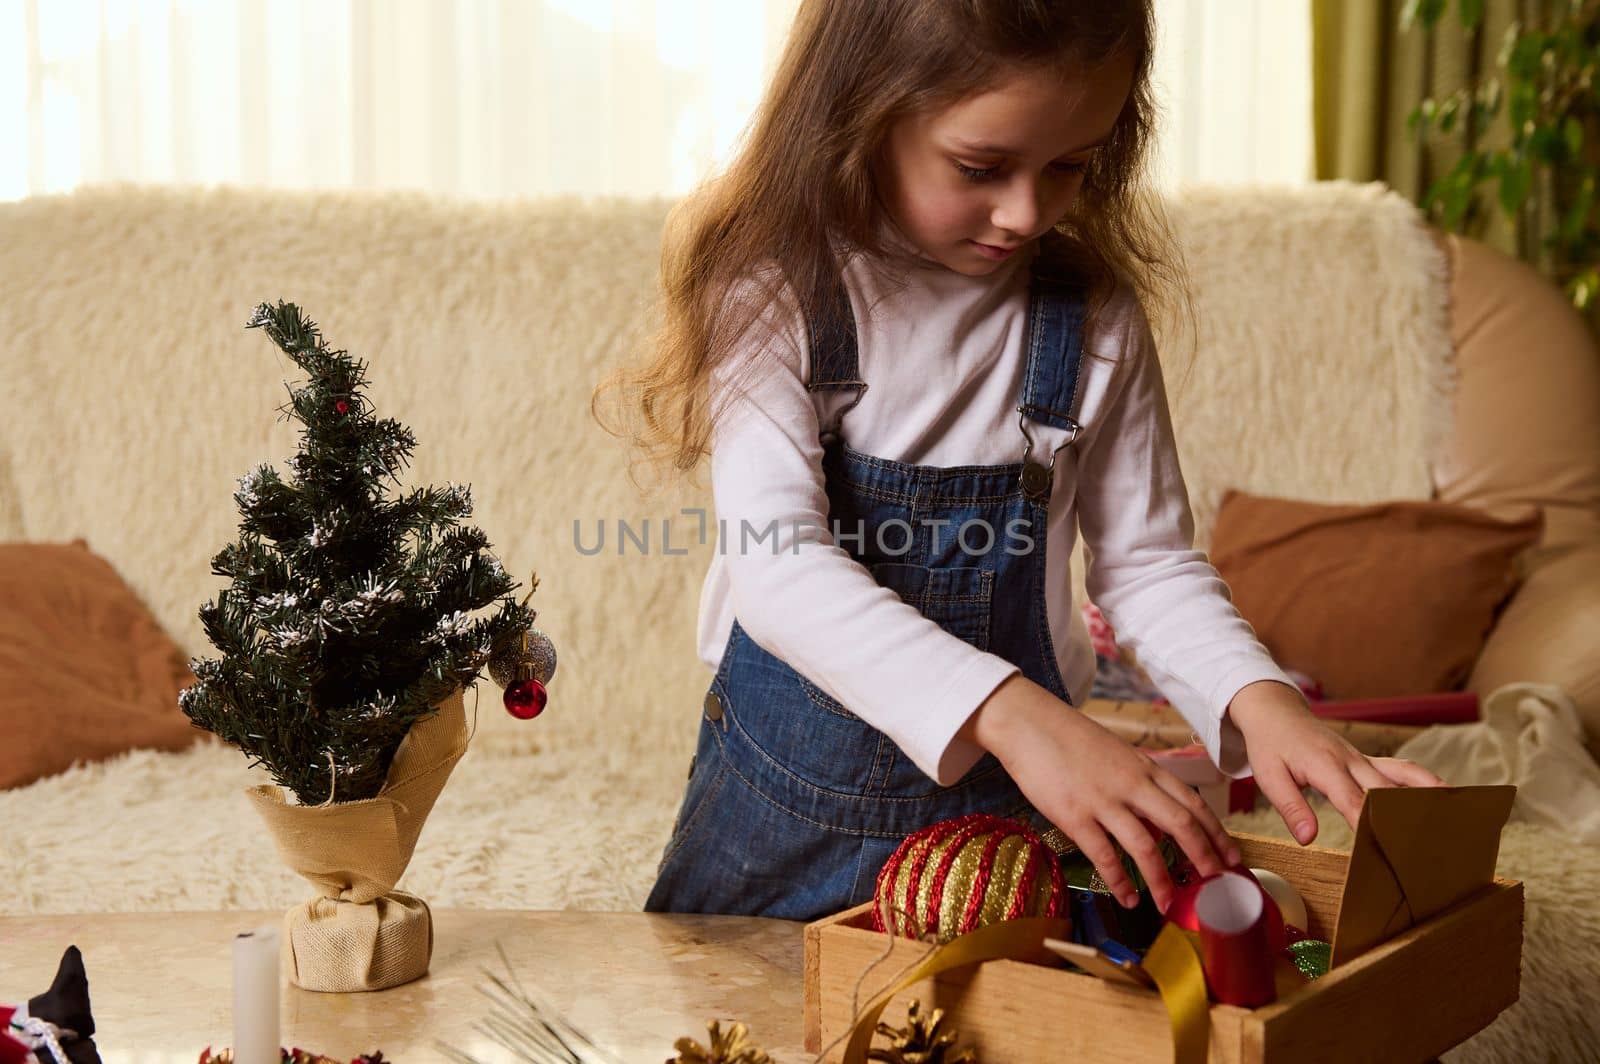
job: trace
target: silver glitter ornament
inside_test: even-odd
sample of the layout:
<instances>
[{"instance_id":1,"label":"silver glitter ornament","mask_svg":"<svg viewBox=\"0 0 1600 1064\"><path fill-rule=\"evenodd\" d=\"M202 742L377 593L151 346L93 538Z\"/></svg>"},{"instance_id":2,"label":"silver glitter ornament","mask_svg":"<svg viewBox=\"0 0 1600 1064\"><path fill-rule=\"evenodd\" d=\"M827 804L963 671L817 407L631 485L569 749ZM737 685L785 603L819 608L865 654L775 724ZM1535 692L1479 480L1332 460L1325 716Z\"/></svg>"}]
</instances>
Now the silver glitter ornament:
<instances>
[{"instance_id":1,"label":"silver glitter ornament","mask_svg":"<svg viewBox=\"0 0 1600 1064\"><path fill-rule=\"evenodd\" d=\"M519 636L508 639L492 653L488 663L489 672L493 681L504 689L520 679L532 677L542 684L548 684L556 669L557 657L555 648L548 636L537 628L529 628ZM519 673L519 667L526 667L529 671Z\"/></svg>"}]
</instances>

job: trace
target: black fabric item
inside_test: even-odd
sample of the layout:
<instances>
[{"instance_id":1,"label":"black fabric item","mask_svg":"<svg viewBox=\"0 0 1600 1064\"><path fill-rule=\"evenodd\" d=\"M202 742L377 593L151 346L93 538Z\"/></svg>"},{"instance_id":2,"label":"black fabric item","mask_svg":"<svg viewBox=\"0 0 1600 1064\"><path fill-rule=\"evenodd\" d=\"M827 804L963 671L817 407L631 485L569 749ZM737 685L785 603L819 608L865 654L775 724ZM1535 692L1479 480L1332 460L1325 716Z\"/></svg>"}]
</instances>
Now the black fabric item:
<instances>
[{"instance_id":1,"label":"black fabric item","mask_svg":"<svg viewBox=\"0 0 1600 1064\"><path fill-rule=\"evenodd\" d=\"M63 955L51 988L28 1000L27 1010L29 1015L76 1033L79 1037L61 1044L72 1064L102 1064L92 1038L96 1028L90 1009L88 984L81 953L76 945L69 945Z\"/></svg>"}]
</instances>

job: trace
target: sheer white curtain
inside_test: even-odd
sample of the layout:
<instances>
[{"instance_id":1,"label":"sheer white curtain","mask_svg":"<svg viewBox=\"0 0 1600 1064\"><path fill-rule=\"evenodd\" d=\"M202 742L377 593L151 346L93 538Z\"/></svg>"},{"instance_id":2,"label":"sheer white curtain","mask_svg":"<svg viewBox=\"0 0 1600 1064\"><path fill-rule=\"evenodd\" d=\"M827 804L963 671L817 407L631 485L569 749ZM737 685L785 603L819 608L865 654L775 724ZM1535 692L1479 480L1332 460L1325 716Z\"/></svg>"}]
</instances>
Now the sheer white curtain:
<instances>
[{"instance_id":1,"label":"sheer white curtain","mask_svg":"<svg viewBox=\"0 0 1600 1064\"><path fill-rule=\"evenodd\" d=\"M1156 159L1156 179L1167 188L1193 181L1232 183L1300 183L1314 180L1314 155L1311 68L1311 0L1156 0L1159 39L1154 79L1165 110Z\"/></svg>"},{"instance_id":2,"label":"sheer white curtain","mask_svg":"<svg viewBox=\"0 0 1600 1064\"><path fill-rule=\"evenodd\" d=\"M416 188L464 198L570 193L585 195L680 195L730 154L777 56L799 0L0 0L0 199L55 192L103 180L294 187ZM1157 0L1162 31L1157 77L1167 108L1157 167L1159 180L1298 181L1310 179L1309 0Z\"/></svg>"}]
</instances>

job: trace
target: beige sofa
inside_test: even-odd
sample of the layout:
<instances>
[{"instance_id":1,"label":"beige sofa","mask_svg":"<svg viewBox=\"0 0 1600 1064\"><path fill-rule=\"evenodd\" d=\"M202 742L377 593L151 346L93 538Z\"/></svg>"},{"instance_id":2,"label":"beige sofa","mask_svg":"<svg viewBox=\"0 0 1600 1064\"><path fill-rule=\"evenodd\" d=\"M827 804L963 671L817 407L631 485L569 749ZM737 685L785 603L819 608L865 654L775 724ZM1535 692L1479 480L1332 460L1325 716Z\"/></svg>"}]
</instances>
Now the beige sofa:
<instances>
[{"instance_id":1,"label":"beige sofa","mask_svg":"<svg viewBox=\"0 0 1600 1064\"><path fill-rule=\"evenodd\" d=\"M117 567L189 655L210 654L195 611L220 588L208 558L236 534L233 482L253 465L293 454L295 427L277 417L294 367L244 322L257 302L282 298L302 305L332 343L368 361L377 411L409 424L420 442L406 483L470 483L479 524L514 575L540 574L536 605L562 656L546 714L530 724L509 719L485 680L472 748L440 798L403 885L439 905L636 910L645 896L683 784L707 675L693 654L699 583L716 542L696 536L710 493L691 482L642 498L627 479L625 450L589 419L591 386L644 333L666 203L550 201L482 206L409 195L283 194L106 187L0 206L0 541L84 539ZM1550 519L1530 575L1491 637L1472 681L1481 692L1513 679L1558 683L1580 703L1592 741L1600 726L1600 684L1592 641L1600 623L1600 382L1594 343L1560 297L1525 269L1469 241L1432 237L1409 205L1380 187L1330 183L1298 189L1193 189L1172 203L1201 317L1196 343L1165 314L1156 321L1202 545L1224 489L1334 501L1437 497L1497 508L1536 502ZM137 752L0 794L14 875L0 880L0 912L269 907L298 902L308 889L281 867L241 793L266 777L232 750L205 745L180 753ZM1584 1044L1596 1036L1568 975L1593 956L1585 916L1600 885L1600 859L1570 852L1556 832L1512 824L1500 871L1529 879L1529 965L1523 1000L1459 1059L1516 1059L1517 1047ZM649 528L649 550L620 549L620 523Z\"/></svg>"}]
</instances>

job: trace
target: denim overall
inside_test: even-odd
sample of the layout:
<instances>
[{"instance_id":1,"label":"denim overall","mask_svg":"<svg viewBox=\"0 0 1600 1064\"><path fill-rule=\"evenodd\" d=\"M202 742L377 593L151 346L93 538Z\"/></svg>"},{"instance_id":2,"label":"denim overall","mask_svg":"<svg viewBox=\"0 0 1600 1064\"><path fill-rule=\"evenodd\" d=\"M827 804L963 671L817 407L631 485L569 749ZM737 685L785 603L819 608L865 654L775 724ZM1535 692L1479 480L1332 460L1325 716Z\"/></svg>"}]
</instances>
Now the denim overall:
<instances>
[{"instance_id":1,"label":"denim overall","mask_svg":"<svg viewBox=\"0 0 1600 1064\"><path fill-rule=\"evenodd\" d=\"M997 759L987 751L952 787L940 787L883 734L752 639L736 620L706 697L686 791L644 911L744 914L808 921L870 900L880 868L908 834L938 821L977 811L1012 816L1049 828ZM1018 407L1021 461L1004 465L942 467L902 463L855 451L830 428L820 433L831 526L839 543L883 585L952 634L1014 663L1028 677L1068 703L1047 619L1045 538L1055 453L1039 461L1029 421L1067 430L1069 444L1081 431L1074 417L1082 355L1083 294L1078 285L1049 276L1037 261L1030 280L1026 373ZM859 377L854 321L842 282L835 293L837 327L812 326L810 390L854 389L856 403L867 386Z\"/></svg>"}]
</instances>

